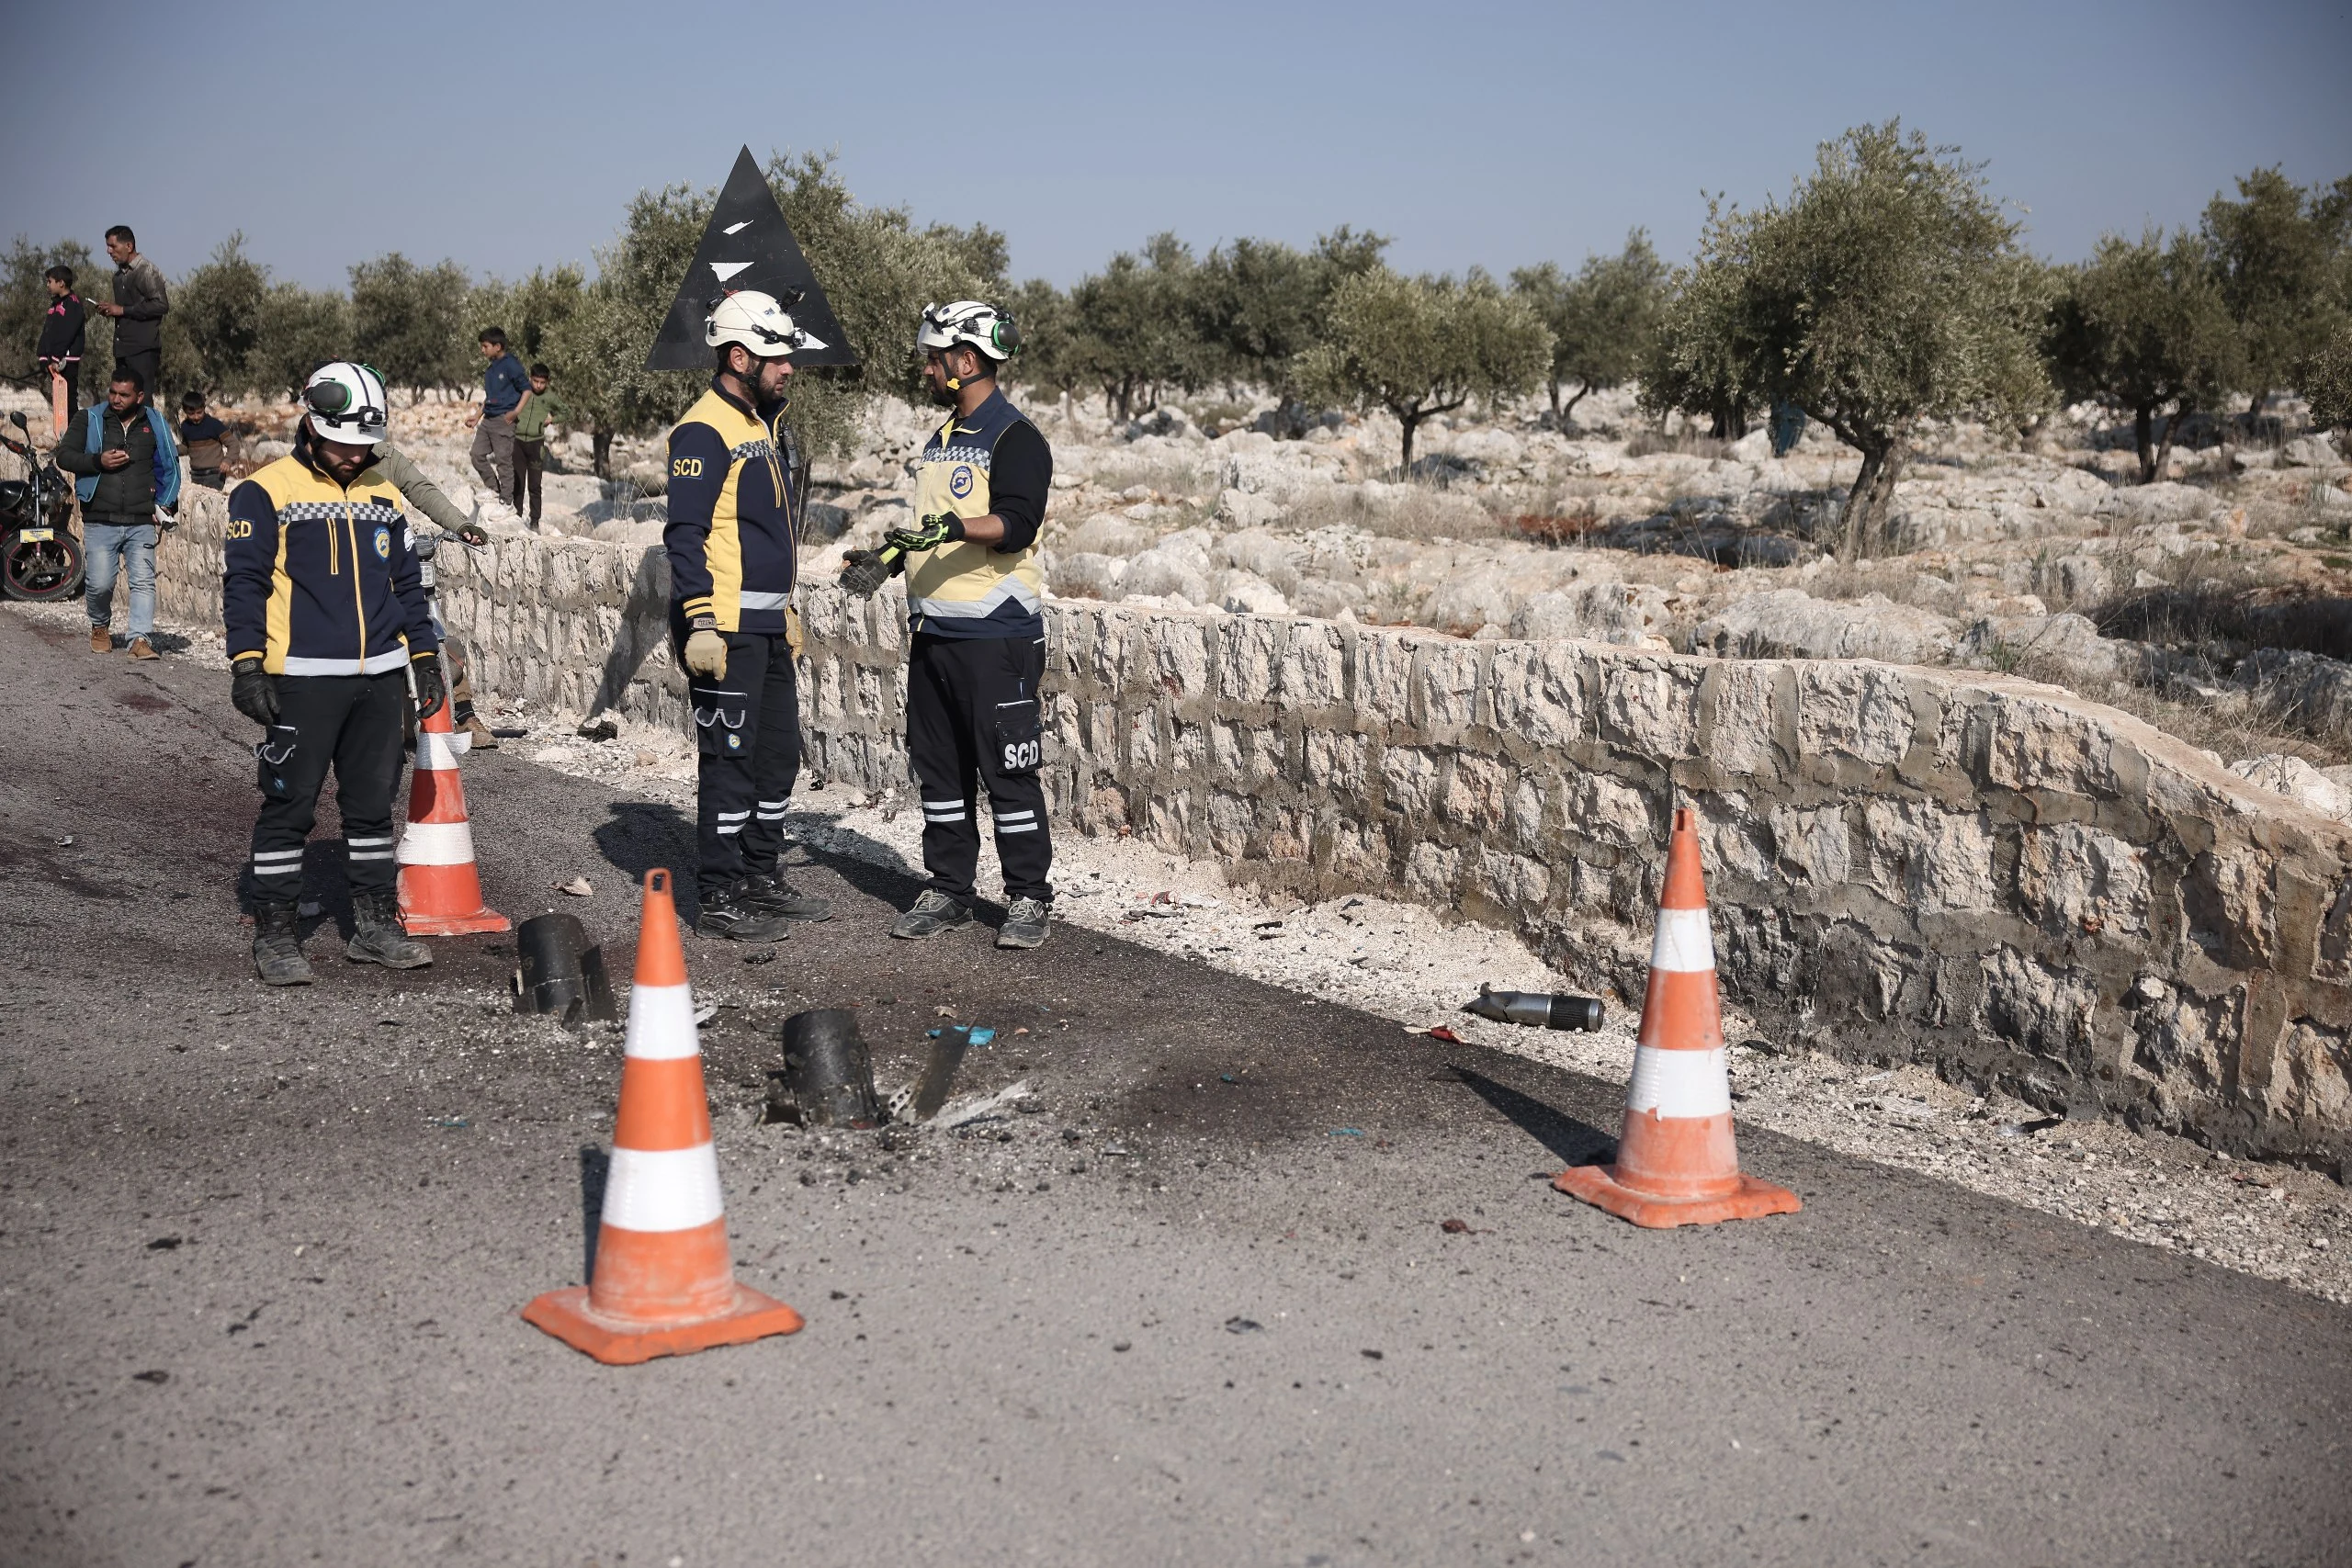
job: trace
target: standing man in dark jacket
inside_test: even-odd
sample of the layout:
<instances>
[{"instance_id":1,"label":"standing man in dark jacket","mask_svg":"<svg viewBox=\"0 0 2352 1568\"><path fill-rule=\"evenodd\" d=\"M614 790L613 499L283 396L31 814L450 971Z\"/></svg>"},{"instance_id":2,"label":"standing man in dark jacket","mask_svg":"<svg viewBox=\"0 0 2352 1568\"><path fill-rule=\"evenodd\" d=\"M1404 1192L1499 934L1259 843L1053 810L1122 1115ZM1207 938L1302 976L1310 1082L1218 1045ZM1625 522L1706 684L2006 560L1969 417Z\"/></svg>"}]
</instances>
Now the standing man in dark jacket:
<instances>
[{"instance_id":1,"label":"standing man in dark jacket","mask_svg":"<svg viewBox=\"0 0 2352 1568\"><path fill-rule=\"evenodd\" d=\"M160 325L169 308L167 290L161 270L137 251L134 232L127 226L118 225L107 230L105 244L117 267L112 285L112 301L94 308L115 321L114 351L116 369L128 367L139 373L143 394L152 394L160 381Z\"/></svg>"},{"instance_id":2,"label":"standing man in dark jacket","mask_svg":"<svg viewBox=\"0 0 2352 1568\"><path fill-rule=\"evenodd\" d=\"M223 536L223 611L236 708L264 728L257 784L265 796L252 837L255 967L266 985L309 984L313 975L300 948L299 896L318 795L332 764L346 849L354 925L346 957L401 969L430 964L431 953L404 932L397 914L393 799L401 770L406 701L413 683L420 718L435 712L446 698L435 630L399 489L384 477L374 452L386 433L389 400L379 376L363 365L334 361L311 375L292 454L261 468L232 492Z\"/></svg>"},{"instance_id":3,"label":"standing man in dark jacket","mask_svg":"<svg viewBox=\"0 0 2352 1568\"><path fill-rule=\"evenodd\" d=\"M745 289L722 299L706 321L706 340L718 355L712 386L670 434L665 539L671 571L671 626L676 656L688 675L698 748L698 932L732 940L767 942L786 937L787 919L823 920L831 906L796 889L779 874L786 808L802 751L796 679L797 618L789 604L797 575L796 517L782 424L791 353L825 346L797 329L774 296Z\"/></svg>"},{"instance_id":4,"label":"standing man in dark jacket","mask_svg":"<svg viewBox=\"0 0 2352 1568\"><path fill-rule=\"evenodd\" d=\"M469 453L471 464L481 481L502 503L514 494L515 414L530 394L529 378L521 360L508 350L506 334L496 325L481 332L478 342L487 362L483 380L485 396L482 409L469 421L476 429Z\"/></svg>"},{"instance_id":5,"label":"standing man in dark jacket","mask_svg":"<svg viewBox=\"0 0 2352 1568\"><path fill-rule=\"evenodd\" d=\"M156 601L154 555L161 525L168 526L180 488L178 453L163 415L143 402L145 389L135 370L119 368L109 386L107 404L86 411L79 429L70 429L59 441L52 457L61 468L74 475L83 514L86 606L92 651L111 652L111 604L119 565L126 569L130 582L130 652L134 660L158 658L151 641Z\"/></svg>"},{"instance_id":6,"label":"standing man in dark jacket","mask_svg":"<svg viewBox=\"0 0 2352 1568\"><path fill-rule=\"evenodd\" d=\"M86 321L84 303L74 292L74 276L71 268L55 265L45 271L45 283L51 298L37 346L36 359L49 378L55 434L62 436L79 407L79 365L86 351Z\"/></svg>"}]
</instances>

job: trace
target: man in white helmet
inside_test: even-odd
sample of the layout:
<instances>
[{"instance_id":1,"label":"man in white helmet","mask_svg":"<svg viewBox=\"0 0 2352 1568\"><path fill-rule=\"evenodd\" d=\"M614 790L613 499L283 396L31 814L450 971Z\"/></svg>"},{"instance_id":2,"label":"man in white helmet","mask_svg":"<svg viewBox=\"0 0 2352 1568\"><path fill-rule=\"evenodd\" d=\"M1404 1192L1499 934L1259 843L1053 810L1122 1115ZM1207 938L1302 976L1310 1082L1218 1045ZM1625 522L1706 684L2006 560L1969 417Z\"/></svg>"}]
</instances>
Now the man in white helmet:
<instances>
[{"instance_id":1,"label":"man in white helmet","mask_svg":"<svg viewBox=\"0 0 2352 1568\"><path fill-rule=\"evenodd\" d=\"M670 434L665 540L672 576L671 623L675 652L688 677L698 748L698 931L711 937L767 942L788 935L787 920L829 919L830 905L796 890L779 873L786 810L799 770L802 749L796 681L797 618L788 603L796 582L798 501L792 493L783 421L791 354L826 346L798 329L775 297L746 289L718 300L706 322L706 338L717 362L711 386Z\"/></svg>"},{"instance_id":2,"label":"man in white helmet","mask_svg":"<svg viewBox=\"0 0 2352 1568\"><path fill-rule=\"evenodd\" d=\"M421 716L435 712L445 699L436 640L398 489L377 466L374 450L385 434L389 401L381 378L364 365L334 361L311 377L292 454L263 468L232 491L224 534L223 605L235 706L265 729L255 750L263 802L253 834L251 868L256 969L266 985L308 984L313 975L301 951L297 912L317 797L331 765L336 776L354 924L345 956L402 969L430 964L430 953L405 934L397 916L392 807L401 769L407 695L413 678Z\"/></svg>"},{"instance_id":3,"label":"man in white helmet","mask_svg":"<svg viewBox=\"0 0 2352 1568\"><path fill-rule=\"evenodd\" d=\"M1053 458L1044 436L997 390L996 371L1020 344L1013 321L983 301L926 307L916 340L934 399L952 411L920 455L914 525L888 536L882 552L847 564L853 587L880 582L875 566L885 559L904 562L910 627L908 698L909 749L925 818L922 849L930 884L892 928L896 937L922 940L972 919L978 852L978 786L987 789L1008 903L997 946L1033 949L1046 941L1049 923L1051 846L1043 786L1039 690L1046 660L1042 575L1035 548L1050 486Z\"/></svg>"}]
</instances>

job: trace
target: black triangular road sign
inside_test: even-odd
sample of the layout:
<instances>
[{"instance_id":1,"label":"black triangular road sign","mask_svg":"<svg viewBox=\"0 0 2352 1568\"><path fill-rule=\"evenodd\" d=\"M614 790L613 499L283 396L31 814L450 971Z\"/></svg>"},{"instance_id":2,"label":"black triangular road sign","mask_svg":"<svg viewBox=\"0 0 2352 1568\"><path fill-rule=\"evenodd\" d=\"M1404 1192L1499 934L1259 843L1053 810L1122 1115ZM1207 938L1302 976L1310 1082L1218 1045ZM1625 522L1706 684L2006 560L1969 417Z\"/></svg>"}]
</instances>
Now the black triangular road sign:
<instances>
[{"instance_id":1,"label":"black triangular road sign","mask_svg":"<svg viewBox=\"0 0 2352 1568\"><path fill-rule=\"evenodd\" d=\"M854 367L860 363L790 230L760 167L747 146L742 149L720 193L687 274L650 352L646 365L648 370L707 369L714 357L704 338L705 321L715 300L726 293L748 289L766 292L788 302L794 290L803 297L786 305L796 325L828 346L792 355L795 367Z\"/></svg>"}]
</instances>

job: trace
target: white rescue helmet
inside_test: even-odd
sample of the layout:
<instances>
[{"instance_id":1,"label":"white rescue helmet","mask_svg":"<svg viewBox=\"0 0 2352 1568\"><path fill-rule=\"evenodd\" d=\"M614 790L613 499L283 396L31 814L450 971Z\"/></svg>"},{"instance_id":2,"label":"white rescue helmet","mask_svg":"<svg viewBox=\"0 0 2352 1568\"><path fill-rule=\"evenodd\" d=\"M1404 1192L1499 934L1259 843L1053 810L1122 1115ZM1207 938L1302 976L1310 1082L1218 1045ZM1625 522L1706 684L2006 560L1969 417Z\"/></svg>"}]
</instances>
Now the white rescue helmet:
<instances>
[{"instance_id":1,"label":"white rescue helmet","mask_svg":"<svg viewBox=\"0 0 2352 1568\"><path fill-rule=\"evenodd\" d=\"M743 345L756 357L765 359L785 357L800 351L822 349L829 345L797 328L776 299L762 291L745 290L728 294L712 310L706 322L706 344L715 349L731 344Z\"/></svg>"},{"instance_id":2,"label":"white rescue helmet","mask_svg":"<svg viewBox=\"0 0 2352 1568\"><path fill-rule=\"evenodd\" d=\"M984 301L966 300L944 305L927 305L922 313L917 339L918 348L925 353L946 350L959 344L970 346L991 360L1001 364L1020 346L1020 335L1012 318Z\"/></svg>"},{"instance_id":3,"label":"white rescue helmet","mask_svg":"<svg viewBox=\"0 0 2352 1568\"><path fill-rule=\"evenodd\" d=\"M353 361L334 361L312 372L302 393L310 429L314 438L349 445L371 446L387 439L389 400L383 378L373 367Z\"/></svg>"}]
</instances>

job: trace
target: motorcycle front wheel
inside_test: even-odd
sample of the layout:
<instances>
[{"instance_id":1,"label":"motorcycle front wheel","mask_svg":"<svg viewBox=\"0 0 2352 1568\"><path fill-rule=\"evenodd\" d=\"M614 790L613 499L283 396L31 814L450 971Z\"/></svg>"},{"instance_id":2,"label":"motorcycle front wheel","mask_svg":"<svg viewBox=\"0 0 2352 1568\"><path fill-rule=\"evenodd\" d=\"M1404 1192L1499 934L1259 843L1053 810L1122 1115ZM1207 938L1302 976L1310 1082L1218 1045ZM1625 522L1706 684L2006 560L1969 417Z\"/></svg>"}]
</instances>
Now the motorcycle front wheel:
<instances>
[{"instance_id":1,"label":"motorcycle front wheel","mask_svg":"<svg viewBox=\"0 0 2352 1568\"><path fill-rule=\"evenodd\" d=\"M76 540L62 533L48 540L28 540L19 533L9 533L0 549L0 583L10 599L52 603L71 596L81 589L83 579L83 558Z\"/></svg>"}]
</instances>

